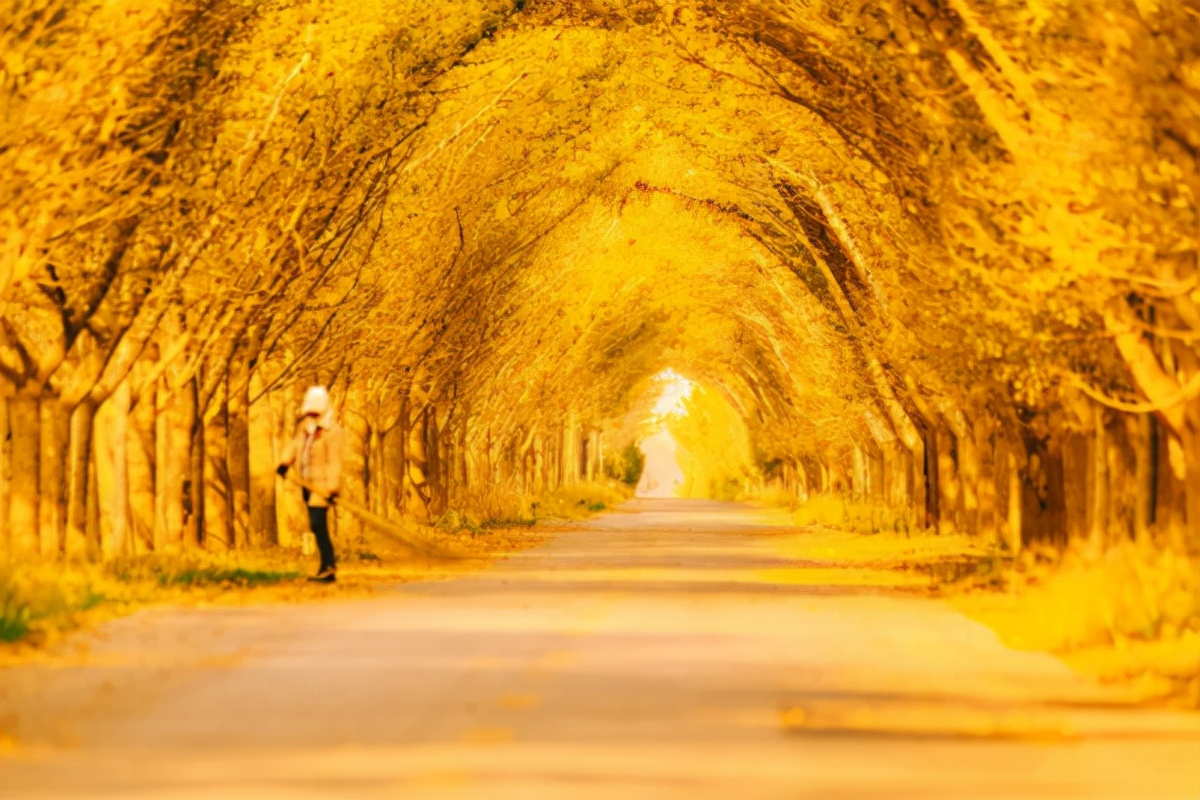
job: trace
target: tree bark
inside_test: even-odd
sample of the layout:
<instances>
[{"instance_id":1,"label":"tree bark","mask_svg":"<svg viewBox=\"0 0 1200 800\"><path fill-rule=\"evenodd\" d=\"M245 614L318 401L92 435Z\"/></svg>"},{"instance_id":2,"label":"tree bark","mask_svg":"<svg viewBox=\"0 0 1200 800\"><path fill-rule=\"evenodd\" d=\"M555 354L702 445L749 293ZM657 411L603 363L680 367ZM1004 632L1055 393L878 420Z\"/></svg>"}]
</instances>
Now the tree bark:
<instances>
[{"instance_id":1,"label":"tree bark","mask_svg":"<svg viewBox=\"0 0 1200 800\"><path fill-rule=\"evenodd\" d=\"M1185 478L1184 483L1186 526L1187 533L1185 534L1188 550L1192 555L1200 554L1200 487L1200 458L1200 402L1191 403L1188 412L1189 423L1182 440L1184 455Z\"/></svg>"},{"instance_id":2,"label":"tree bark","mask_svg":"<svg viewBox=\"0 0 1200 800\"><path fill-rule=\"evenodd\" d=\"M219 551L231 549L233 545L231 510L231 487L228 457L228 417L225 396L226 386L224 380L212 402L216 409L203 419L204 430L203 437L204 465L203 500L204 504L202 541L206 549Z\"/></svg>"},{"instance_id":3,"label":"tree bark","mask_svg":"<svg viewBox=\"0 0 1200 800\"><path fill-rule=\"evenodd\" d=\"M1065 516L1065 540L1070 541L1083 541L1087 539L1089 518L1088 505L1088 483L1090 479L1089 440L1087 436L1076 433L1067 433L1064 440L1062 463Z\"/></svg>"},{"instance_id":4,"label":"tree bark","mask_svg":"<svg viewBox=\"0 0 1200 800\"><path fill-rule=\"evenodd\" d=\"M153 551L158 544L155 540L157 509L157 499L156 495L157 417L155 409L155 388L146 388L130 412L127 422L127 436L129 440L126 447L127 483L131 547L138 552Z\"/></svg>"},{"instance_id":5,"label":"tree bark","mask_svg":"<svg viewBox=\"0 0 1200 800\"><path fill-rule=\"evenodd\" d=\"M33 554L39 551L39 471L40 419L38 401L30 397L14 396L8 399L11 474L8 521L11 527L10 546L14 554Z\"/></svg>"},{"instance_id":6,"label":"tree bark","mask_svg":"<svg viewBox=\"0 0 1200 800\"><path fill-rule=\"evenodd\" d=\"M130 529L128 467L127 457L129 417L131 394L128 381L122 381L96 411L93 437L95 442L96 480L101 547L104 556L109 557L125 554L131 550Z\"/></svg>"},{"instance_id":7,"label":"tree bark","mask_svg":"<svg viewBox=\"0 0 1200 800\"><path fill-rule=\"evenodd\" d=\"M155 508L154 535L155 549L159 551L178 552L184 546L185 498L189 493L187 485L191 470L191 450L194 413L192 392L186 388L175 390L165 377L159 381L157 391L158 398L155 425Z\"/></svg>"},{"instance_id":8,"label":"tree bark","mask_svg":"<svg viewBox=\"0 0 1200 800\"><path fill-rule=\"evenodd\" d=\"M233 549L240 550L248 548L251 544L250 531L250 451L249 407L249 371L243 342L234 357L228 379L226 468L229 476L231 533L230 542Z\"/></svg>"},{"instance_id":9,"label":"tree bark","mask_svg":"<svg viewBox=\"0 0 1200 800\"><path fill-rule=\"evenodd\" d=\"M66 469L70 424L70 411L56 398L44 397L39 404L39 456L38 460L39 540L39 550L43 556L61 555L65 547L67 499L67 480Z\"/></svg>"},{"instance_id":10,"label":"tree bark","mask_svg":"<svg viewBox=\"0 0 1200 800\"><path fill-rule=\"evenodd\" d=\"M187 483L184 526L184 542L186 547L197 548L202 547L204 531L204 509L205 427L200 406L200 386L198 378L190 382L190 405L192 409L189 454L189 475Z\"/></svg>"},{"instance_id":11,"label":"tree bark","mask_svg":"<svg viewBox=\"0 0 1200 800\"><path fill-rule=\"evenodd\" d=\"M68 495L67 500L67 523L64 555L68 557L85 556L89 554L88 524L88 496L91 480L92 433L94 424L95 408L90 399L85 399L73 411L70 420L67 478Z\"/></svg>"},{"instance_id":12,"label":"tree bark","mask_svg":"<svg viewBox=\"0 0 1200 800\"><path fill-rule=\"evenodd\" d=\"M1155 473L1157 466L1153 451L1154 419L1150 414L1131 415L1127 423L1135 455L1134 538L1140 542L1148 542L1153 521L1155 496L1157 477Z\"/></svg>"},{"instance_id":13,"label":"tree bark","mask_svg":"<svg viewBox=\"0 0 1200 800\"><path fill-rule=\"evenodd\" d=\"M261 377L256 372L251 375L249 383L249 393L259 399L248 407L248 421L249 521L250 541L257 547L268 547L278 544L278 533L276 513L276 468L278 460L275 445L275 419L268 395L264 394Z\"/></svg>"},{"instance_id":14,"label":"tree bark","mask_svg":"<svg viewBox=\"0 0 1200 800\"><path fill-rule=\"evenodd\" d=\"M12 465L9 420L9 402L7 381L0 379L0 553L12 553L12 529L9 523L9 510L11 493Z\"/></svg>"},{"instance_id":15,"label":"tree bark","mask_svg":"<svg viewBox=\"0 0 1200 800\"><path fill-rule=\"evenodd\" d=\"M939 533L948 534L963 530L963 515L961 503L961 480L959 475L957 442L948 427L940 424L936 428L936 440L939 510L938 529Z\"/></svg>"},{"instance_id":16,"label":"tree bark","mask_svg":"<svg viewBox=\"0 0 1200 800\"><path fill-rule=\"evenodd\" d=\"M345 434L345 450L343 458L342 492L349 499L361 505L368 505L370 489L369 447L370 429L367 422L360 414L347 411L343 416L341 424ZM341 521L339 532L345 541L362 536L362 528L359 520L346 515Z\"/></svg>"},{"instance_id":17,"label":"tree bark","mask_svg":"<svg viewBox=\"0 0 1200 800\"><path fill-rule=\"evenodd\" d=\"M941 516L940 503L940 478L938 470L939 466L936 433L933 425L927 425L924 430L923 441L923 449L921 461L923 474L921 484L923 491L922 527L936 530Z\"/></svg>"},{"instance_id":18,"label":"tree bark","mask_svg":"<svg viewBox=\"0 0 1200 800\"><path fill-rule=\"evenodd\" d=\"M1089 450L1090 470L1089 474L1088 523L1088 539L1093 549L1098 551L1106 545L1109 514L1108 444L1106 432L1105 410L1097 404L1094 405L1093 430Z\"/></svg>"}]
</instances>

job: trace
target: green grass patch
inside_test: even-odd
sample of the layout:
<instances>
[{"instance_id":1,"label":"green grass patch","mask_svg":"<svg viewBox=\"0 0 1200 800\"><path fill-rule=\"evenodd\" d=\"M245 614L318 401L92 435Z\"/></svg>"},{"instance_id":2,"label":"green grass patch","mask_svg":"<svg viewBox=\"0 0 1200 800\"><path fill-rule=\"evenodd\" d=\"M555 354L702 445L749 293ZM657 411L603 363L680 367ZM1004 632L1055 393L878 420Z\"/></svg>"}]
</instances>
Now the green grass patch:
<instances>
[{"instance_id":1,"label":"green grass patch","mask_svg":"<svg viewBox=\"0 0 1200 800\"><path fill-rule=\"evenodd\" d=\"M85 618L102 619L147 604L186 600L192 596L207 598L230 589L245 590L282 584L302 575L282 554L271 560L242 560L199 553L153 554L120 558L106 564L15 561L0 563L0 643L44 644L79 626Z\"/></svg>"},{"instance_id":2,"label":"green grass patch","mask_svg":"<svg viewBox=\"0 0 1200 800\"><path fill-rule=\"evenodd\" d=\"M162 587L176 586L193 587L233 585L242 588L271 585L301 577L301 573L295 569L244 563L214 556L190 553L186 554L157 554L136 556L118 559L103 567L104 572L119 581L127 583L152 582Z\"/></svg>"},{"instance_id":3,"label":"green grass patch","mask_svg":"<svg viewBox=\"0 0 1200 800\"><path fill-rule=\"evenodd\" d=\"M97 582L98 572L94 568L83 571L63 565L38 563L22 564L9 562L0 566L0 641L10 643L41 637L45 632L73 626L78 615L103 605L109 598L109 594Z\"/></svg>"},{"instance_id":4,"label":"green grass patch","mask_svg":"<svg viewBox=\"0 0 1200 800\"><path fill-rule=\"evenodd\" d=\"M480 527L484 529L498 529L522 527L532 527L537 524L537 520L533 518L502 518L500 519L487 519L482 522Z\"/></svg>"},{"instance_id":5,"label":"green grass patch","mask_svg":"<svg viewBox=\"0 0 1200 800\"><path fill-rule=\"evenodd\" d=\"M31 619L31 610L29 602L14 582L9 568L4 568L0 573L0 641L13 642L22 638L29 630Z\"/></svg>"},{"instance_id":6,"label":"green grass patch","mask_svg":"<svg viewBox=\"0 0 1200 800\"><path fill-rule=\"evenodd\" d=\"M274 584L299 577L301 573L294 571L283 571L257 570L240 568L228 569L207 567L186 569L175 573L158 575L160 585L174 585L197 586L219 584L230 584L240 587L248 587Z\"/></svg>"}]
</instances>

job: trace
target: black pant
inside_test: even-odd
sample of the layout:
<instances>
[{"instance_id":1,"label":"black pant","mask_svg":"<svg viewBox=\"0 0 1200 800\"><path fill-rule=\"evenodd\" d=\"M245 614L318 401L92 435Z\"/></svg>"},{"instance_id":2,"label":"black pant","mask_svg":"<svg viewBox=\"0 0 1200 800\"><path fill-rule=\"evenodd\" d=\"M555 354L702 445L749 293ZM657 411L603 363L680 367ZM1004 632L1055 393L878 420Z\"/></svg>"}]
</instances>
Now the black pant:
<instances>
[{"instance_id":1,"label":"black pant","mask_svg":"<svg viewBox=\"0 0 1200 800\"><path fill-rule=\"evenodd\" d=\"M315 537L320 555L320 572L336 569L336 559L328 528L328 508L308 506L310 528ZM307 502L308 496L307 489L304 493Z\"/></svg>"}]
</instances>

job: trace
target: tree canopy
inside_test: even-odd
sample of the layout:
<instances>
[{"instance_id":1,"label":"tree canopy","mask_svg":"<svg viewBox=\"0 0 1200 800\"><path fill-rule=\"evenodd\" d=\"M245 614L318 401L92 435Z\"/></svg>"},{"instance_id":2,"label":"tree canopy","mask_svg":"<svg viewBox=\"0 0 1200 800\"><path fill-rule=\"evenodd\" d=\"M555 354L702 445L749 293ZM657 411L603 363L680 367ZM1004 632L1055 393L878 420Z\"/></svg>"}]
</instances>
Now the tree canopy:
<instances>
[{"instance_id":1,"label":"tree canopy","mask_svg":"<svg viewBox=\"0 0 1200 800\"><path fill-rule=\"evenodd\" d=\"M3 173L0 367L8 400L9 460L38 456L35 494L12 474L8 519L35 519L43 551L71 538L112 543L138 527L135 506L87 511L89 492L105 494L104 464L117 464L119 491L161 493L147 537L245 538L252 527L275 529L270 487L270 453L287 422L283 410L310 381L331 384L359 446L358 491L373 507L433 514L484 486L530 485L534 469L583 476L592 432L617 431L656 375L671 367L737 410L763 477L798 475L804 485L880 492L920 510L921 523L1003 528L1018 546L1023 508L1026 536L1157 517L1200 532L1200 308L1196 208L1200 97L1200 11L1195 4L1105 0L794 2L785 0L501 1L333 0L5 0ZM141 479L122 423L151 435ZM1129 473L1154 483L1125 497L1115 476Z\"/></svg>"}]
</instances>

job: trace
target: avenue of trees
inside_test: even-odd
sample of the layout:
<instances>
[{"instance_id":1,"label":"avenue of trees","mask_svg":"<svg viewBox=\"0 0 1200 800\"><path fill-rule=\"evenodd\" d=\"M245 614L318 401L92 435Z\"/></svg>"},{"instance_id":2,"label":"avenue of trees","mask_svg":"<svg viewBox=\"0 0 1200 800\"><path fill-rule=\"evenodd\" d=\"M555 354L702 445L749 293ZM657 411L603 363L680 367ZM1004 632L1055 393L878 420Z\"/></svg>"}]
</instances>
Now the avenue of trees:
<instances>
[{"instance_id":1,"label":"avenue of trees","mask_svg":"<svg viewBox=\"0 0 1200 800\"><path fill-rule=\"evenodd\" d=\"M906 510L915 525L995 537L1014 550L1034 541L1152 539L1172 548L1200 549L1200 300L1196 208L1200 105L1200 10L1195 4L1097 0L788 1L414 0L0 0L4 120L0 143L0 528L7 553L91 558L186 547L245 548L295 542L304 510L273 472L306 385L328 383L350 443L345 495L383 515L430 521L454 507L497 518L521 514L541 491L599 476L655 376L670 366L737 411L753 449L754 480L805 495L833 491Z\"/></svg>"}]
</instances>

